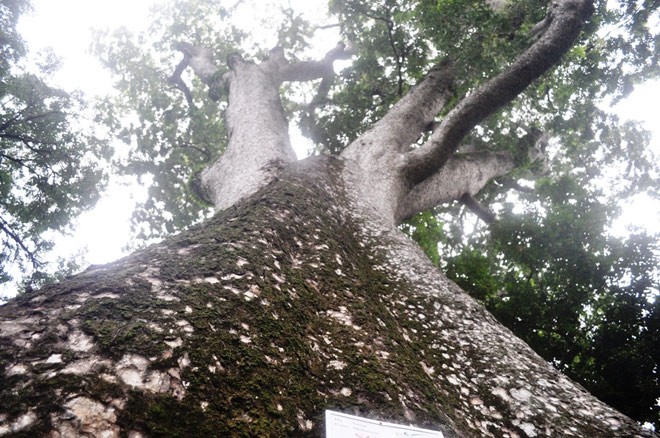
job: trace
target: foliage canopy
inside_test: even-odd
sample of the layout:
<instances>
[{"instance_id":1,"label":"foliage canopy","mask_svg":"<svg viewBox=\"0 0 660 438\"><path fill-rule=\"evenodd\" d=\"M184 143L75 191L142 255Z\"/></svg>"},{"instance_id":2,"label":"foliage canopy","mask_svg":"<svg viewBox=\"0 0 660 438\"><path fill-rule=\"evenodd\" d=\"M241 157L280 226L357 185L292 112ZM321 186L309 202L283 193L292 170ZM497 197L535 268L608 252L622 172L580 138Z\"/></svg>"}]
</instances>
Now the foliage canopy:
<instances>
[{"instance_id":1,"label":"foliage canopy","mask_svg":"<svg viewBox=\"0 0 660 438\"><path fill-rule=\"evenodd\" d=\"M52 239L47 232L67 230L71 220L96 202L105 180L105 172L100 165L100 160L108 157L110 152L104 141L100 140L81 124L81 116L86 108L83 97L48 85L48 77L58 68L58 61L52 53L41 54L35 66L28 66L24 62L27 50L16 28L18 18L30 8L27 0L10 0L0 3L0 239L2 246L0 257L0 284L11 279L10 266L19 266L25 273L32 273L31 284L40 284L49 277L40 259L41 255L52 247Z\"/></svg>"}]
</instances>

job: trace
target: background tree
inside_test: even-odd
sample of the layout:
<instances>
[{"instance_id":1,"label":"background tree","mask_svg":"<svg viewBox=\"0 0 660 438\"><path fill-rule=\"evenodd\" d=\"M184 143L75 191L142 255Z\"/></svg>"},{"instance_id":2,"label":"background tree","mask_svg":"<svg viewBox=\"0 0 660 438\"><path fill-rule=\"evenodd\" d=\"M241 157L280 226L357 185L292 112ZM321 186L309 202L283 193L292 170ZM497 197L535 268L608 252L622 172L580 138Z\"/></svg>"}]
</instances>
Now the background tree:
<instances>
[{"instance_id":1,"label":"background tree","mask_svg":"<svg viewBox=\"0 0 660 438\"><path fill-rule=\"evenodd\" d=\"M26 49L16 30L17 19L29 8L29 2L21 0L11 0L0 3L0 105L0 238L2 245L0 256L0 284L12 279L11 270L32 276L31 283L39 285L49 276L40 259L41 255L52 248L52 235L46 232L67 230L72 219L96 202L105 180L104 171L99 163L101 159L108 156L109 150L104 143L91 134L91 129L84 129L81 120L85 105L81 96L64 92L47 84L47 78L57 68L58 62L52 54L46 53L35 66L28 68L24 60Z\"/></svg>"},{"instance_id":2,"label":"background tree","mask_svg":"<svg viewBox=\"0 0 660 438\"><path fill-rule=\"evenodd\" d=\"M547 74L547 80L576 72L559 61L568 53L569 67L579 66L584 58L570 49L596 36L592 14L605 6L587 1L565 0L531 12L512 2L504 8L458 2L399 4L332 3L351 45L339 44L315 61L298 61L279 46L253 62L229 53L227 69L217 62L218 52L187 40L170 41L183 60L172 63L168 79L190 110L204 90L212 100L228 97L225 116L228 141L224 153L194 179L199 193L221 210L213 219L112 265L93 268L60 284L24 296L2 308L2 432L109 435L199 435L320 434L322 409L331 407L379 418L411 421L442 430L446 436L649 436L632 421L593 398L548 365L445 277L393 226L411 217L410 231L425 239L444 235L436 216L423 212L438 204L459 200L493 225L483 258L506 273L491 279L533 298L535 282L569 310L585 302L579 295L593 287L577 288L577 299L564 292L583 276L557 256L567 252L560 244L546 259L527 259L527 247L544 241L531 233L539 221L570 215L572 204L593 207L580 191L562 174L546 183L557 200L530 225L492 222L497 217L474 197L494 179L544 172L543 153L555 146L560 157L564 146L547 132L557 108L547 109L530 97L527 106L505 106ZM297 165L289 141L285 108L300 120L303 129L340 157L315 157ZM374 64L332 87L333 62L361 52ZM281 84L319 80L316 95L304 106L293 100L279 102ZM342 108L341 91L362 84L387 98L364 106ZM550 340L539 349L553 352L582 320L578 319L532 332ZM638 322L623 299L615 306L579 309L621 321L617 329ZM432 27L440 18L453 17L459 27L448 42L462 47L456 52L440 44L443 31ZM140 129L151 129L156 115L176 104L175 94L161 108L137 113ZM414 24L426 13L431 17L418 53L403 40L404 34L413 39L423 30ZM594 110L564 88L565 117L575 108ZM357 29L382 33L389 44L369 46L370 38L360 41ZM471 39L484 43L500 42L471 60L460 58L473 49ZM606 329L592 336L626 343L621 330ZM641 245L637 254L601 262L629 264L650 252ZM340 135L337 123L342 113L349 113L353 128ZM279 37L291 45L305 41L285 27ZM417 71L407 67L410 52L426 58ZM605 284L613 297L626 286L616 278ZM151 170L168 170L169 150ZM466 263L456 256L452 268L458 279ZM649 296L649 281L637 283L637 292ZM499 240L501 253L490 252L491 242ZM101 52L112 54L113 45L99 45ZM602 359L603 349L593 349L592 358ZM494 295L486 283L484 301ZM438 247L424 241L434 257ZM159 137L150 138L156 154ZM505 187L525 187L518 181Z\"/></svg>"}]
</instances>

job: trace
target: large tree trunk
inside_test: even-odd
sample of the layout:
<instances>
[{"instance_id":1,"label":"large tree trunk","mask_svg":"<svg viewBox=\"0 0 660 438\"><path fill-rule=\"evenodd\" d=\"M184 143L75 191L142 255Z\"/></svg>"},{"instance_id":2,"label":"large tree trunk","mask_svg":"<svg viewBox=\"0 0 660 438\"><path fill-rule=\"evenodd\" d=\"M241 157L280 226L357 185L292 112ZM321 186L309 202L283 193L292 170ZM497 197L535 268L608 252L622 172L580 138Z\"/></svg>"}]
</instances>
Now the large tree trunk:
<instances>
[{"instance_id":1,"label":"large tree trunk","mask_svg":"<svg viewBox=\"0 0 660 438\"><path fill-rule=\"evenodd\" d=\"M394 228L365 214L344 185L345 162L325 157L288 165L277 180L203 225L112 264L94 267L55 286L22 296L0 309L2 384L0 390L0 434L61 437L84 436L321 436L324 430L323 412L329 409L440 430L447 436L547 436L566 437L649 436L636 423L604 404L551 367L434 267L416 246Z\"/></svg>"},{"instance_id":2,"label":"large tree trunk","mask_svg":"<svg viewBox=\"0 0 660 438\"><path fill-rule=\"evenodd\" d=\"M269 59L257 65L234 56L230 73L221 79L208 50L180 43L184 58L171 80L187 92L180 75L189 64L216 96L223 80L229 85L228 129L230 136L227 152L202 175L202 188L221 210L211 221L117 262L92 268L59 284L17 298L0 309L0 435L67 437L82 436L109 437L177 436L182 437L323 435L323 412L328 409L441 430L445 436L554 437L651 436L630 419L602 403L554 369L436 269L415 245L394 226L407 216L438 203L475 194L490 178L511 171L519 158L499 153L456 153L465 134L558 61L571 44L592 8L588 0L555 0L541 38L503 72L481 86L450 111L422 147L410 147L448 101L453 69L448 62L437 66L378 123L349 145L339 158L323 157L294 163L277 89L283 81L323 78L325 92L334 60L348 55L340 44L319 62L288 63L280 50L273 50Z\"/></svg>"}]
</instances>

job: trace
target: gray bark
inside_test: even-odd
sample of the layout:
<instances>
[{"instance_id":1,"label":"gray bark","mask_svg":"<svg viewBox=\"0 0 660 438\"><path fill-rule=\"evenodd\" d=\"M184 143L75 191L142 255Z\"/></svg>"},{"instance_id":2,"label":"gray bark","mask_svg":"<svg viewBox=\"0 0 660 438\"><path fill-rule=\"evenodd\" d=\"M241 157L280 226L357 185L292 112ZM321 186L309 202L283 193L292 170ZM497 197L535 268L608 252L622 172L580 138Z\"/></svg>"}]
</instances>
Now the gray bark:
<instances>
[{"instance_id":1,"label":"gray bark","mask_svg":"<svg viewBox=\"0 0 660 438\"><path fill-rule=\"evenodd\" d=\"M341 156L352 162L360 170L351 174L354 178L349 183L359 191L359 196L362 201L371 205L383 219L391 223L395 223L400 203L410 189L410 185L403 176L402 171L406 164L406 157L415 141L428 126L433 124L434 119L450 97L449 88L454 75L450 64L445 64L432 69L422 81L393 106L391 110L371 128L345 148Z\"/></svg>"},{"instance_id":2,"label":"gray bark","mask_svg":"<svg viewBox=\"0 0 660 438\"><path fill-rule=\"evenodd\" d=\"M65 437L228 436L322 436L325 408L444 431L446 437L483 436L640 437L653 435L625 416L602 403L550 366L433 266L416 245L394 227L403 217L437 202L476 193L491 178L507 171L515 162L511 156L480 153L454 154L467 129L514 96L497 89L505 83L519 88L550 67L535 69L518 83L521 66L513 67L473 93L442 122L427 144L419 148L411 146L446 103L452 70L447 64L434 70L382 120L348 147L341 157L318 157L294 163L277 89L283 80L328 79L332 61L347 54L340 45L321 61L289 64L278 50L260 65L233 57L227 77L220 78L209 51L183 44L184 59L177 72L189 65L214 90L228 83L227 125L230 135L228 150L201 178L220 211L208 222L117 262L92 268L59 284L20 296L0 309L0 435ZM568 47L563 39L552 46L545 36L559 33L555 23L565 21L578 29L590 2L566 0L553 9L554 19L535 46L555 61Z\"/></svg>"}]
</instances>

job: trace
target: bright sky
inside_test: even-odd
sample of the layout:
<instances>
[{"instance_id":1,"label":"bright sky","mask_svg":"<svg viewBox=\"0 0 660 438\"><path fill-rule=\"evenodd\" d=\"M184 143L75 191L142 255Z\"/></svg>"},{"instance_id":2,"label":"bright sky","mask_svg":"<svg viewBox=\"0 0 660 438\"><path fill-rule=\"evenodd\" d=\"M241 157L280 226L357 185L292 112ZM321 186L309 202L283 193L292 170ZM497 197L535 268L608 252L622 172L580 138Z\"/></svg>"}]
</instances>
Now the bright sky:
<instances>
[{"instance_id":1,"label":"bright sky","mask_svg":"<svg viewBox=\"0 0 660 438\"><path fill-rule=\"evenodd\" d=\"M106 94L111 87L111 76L89 52L92 39L92 30L125 26L131 30L138 31L147 28L149 9L159 0L32 0L34 12L21 19L19 30L32 53L50 46L61 59L62 67L52 79L56 84L67 90L81 90L90 96ZM52 261L61 256L86 252L86 260L91 264L102 264L116 259L124 254L123 248L128 242L130 217L136 201L145 197L145 190L136 187L129 190L118 181L111 181L108 190L94 210L84 214L79 218L77 230L73 236L62 236L57 241Z\"/></svg>"},{"instance_id":2,"label":"bright sky","mask_svg":"<svg viewBox=\"0 0 660 438\"><path fill-rule=\"evenodd\" d=\"M91 29L124 26L136 31L146 28L149 8L159 0L32 0L35 12L21 21L20 32L26 40L30 50L34 52L46 47L52 47L57 55L61 57L63 66L54 78L57 85L69 90L80 89L89 95L105 93L110 87L110 76L101 68L97 60L88 53L91 42ZM144 190L129 190L114 182L95 209L81 217L75 235L58 240L55 253L61 255L73 254L87 249L87 260L94 264L104 263L114 260L123 254L122 247L126 245L129 232L129 220L135 200L144 196ZM617 109L623 117L647 121L647 128L659 130L654 134L654 148L660 156L660 120L655 107L660 98L660 82L639 87L630 99L618 105ZM643 197L639 197L631 208L627 209L616 228L622 232L626 223L655 228L660 217L660 208L657 203L653 206ZM314 1L300 2L312 8Z\"/></svg>"}]
</instances>

